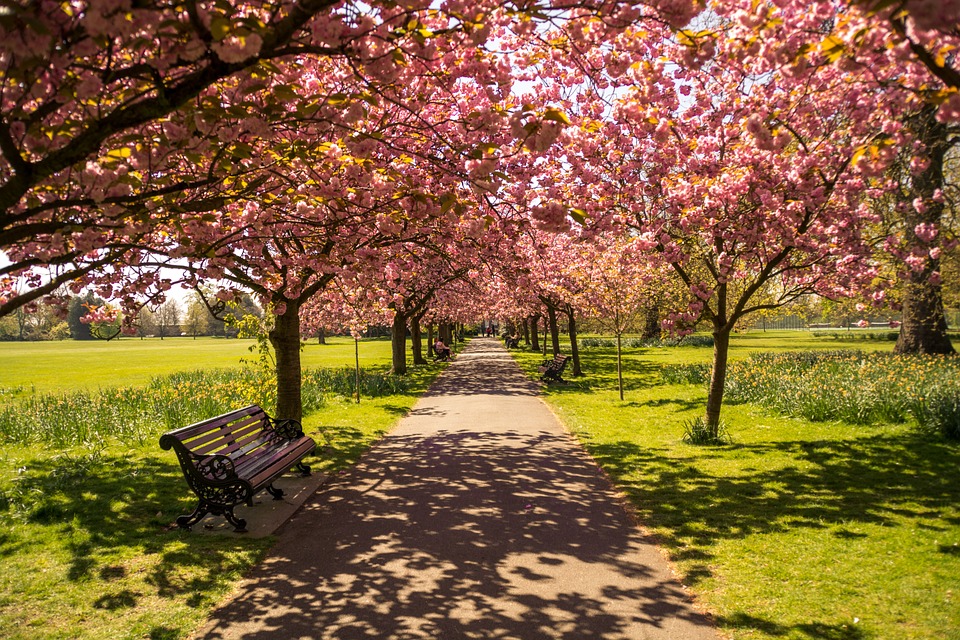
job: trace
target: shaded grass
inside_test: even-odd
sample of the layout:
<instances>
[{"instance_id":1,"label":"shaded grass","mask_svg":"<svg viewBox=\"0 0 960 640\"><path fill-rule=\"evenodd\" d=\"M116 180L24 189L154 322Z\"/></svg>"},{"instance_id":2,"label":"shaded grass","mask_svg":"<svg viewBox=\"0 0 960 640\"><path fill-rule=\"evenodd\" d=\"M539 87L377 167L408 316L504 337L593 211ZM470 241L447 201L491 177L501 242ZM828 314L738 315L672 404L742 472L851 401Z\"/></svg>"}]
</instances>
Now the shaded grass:
<instances>
[{"instance_id":1,"label":"shaded grass","mask_svg":"<svg viewBox=\"0 0 960 640\"><path fill-rule=\"evenodd\" d=\"M663 365L711 361L710 348L630 349L626 364L627 401L618 401L613 353L599 349L582 354L586 378L547 387L547 401L630 499L642 524L659 538L700 603L713 613L722 630L733 638L960 639L960 485L955 481L960 445L919 435L907 425L858 426L840 422L815 422L780 416L750 404L723 407L723 416L734 443L710 448L682 443L683 422L701 415L706 396L701 385L663 385L658 372ZM733 350L740 359L753 351L790 346L788 334L736 336ZM834 339L816 340L799 333L797 344L829 349L845 348ZM532 374L541 356L518 352L522 366ZM850 347L870 348L860 340Z\"/></svg>"},{"instance_id":2,"label":"shaded grass","mask_svg":"<svg viewBox=\"0 0 960 640\"><path fill-rule=\"evenodd\" d=\"M240 536L203 536L180 531L172 524L177 515L190 512L195 505L173 453L160 450L155 440L164 429L158 424L152 437L125 443L110 434L100 434L82 447L65 447L8 445L0 449L0 637L14 639L58 638L85 639L182 638L198 627L247 570L262 559L274 539L253 539ZM404 392L362 399L360 404L336 394L304 418L304 430L318 440L318 452L306 459L316 472L334 473L352 464L411 407L445 365L433 364L411 369ZM305 350L305 362L317 367L324 353L332 354L328 365L337 367L353 363L353 342ZM384 372L389 366L389 341L361 344L362 366ZM83 357L68 365L60 360L70 389L86 369ZM195 369L206 348L192 352L186 339L179 359ZM124 367L123 349L117 349L115 365ZM233 354L231 341L212 341ZM177 368L172 359L165 366Z\"/></svg>"}]
</instances>

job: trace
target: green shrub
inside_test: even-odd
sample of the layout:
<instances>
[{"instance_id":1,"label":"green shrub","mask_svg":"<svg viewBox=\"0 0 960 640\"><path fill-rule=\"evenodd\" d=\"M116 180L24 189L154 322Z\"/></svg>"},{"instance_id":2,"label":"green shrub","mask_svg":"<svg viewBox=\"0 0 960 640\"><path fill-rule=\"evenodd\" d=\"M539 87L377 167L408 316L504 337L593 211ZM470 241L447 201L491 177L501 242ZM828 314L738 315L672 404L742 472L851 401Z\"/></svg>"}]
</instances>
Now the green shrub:
<instances>
[{"instance_id":1,"label":"green shrub","mask_svg":"<svg viewBox=\"0 0 960 640\"><path fill-rule=\"evenodd\" d=\"M579 346L582 348L612 348L616 346L615 340L602 338L584 338L579 341Z\"/></svg>"},{"instance_id":2,"label":"green shrub","mask_svg":"<svg viewBox=\"0 0 960 640\"><path fill-rule=\"evenodd\" d=\"M786 415L801 417L814 421L840 420L857 425L906 422L912 415L921 428L951 437L960 429L950 426L958 423L953 413L954 401L960 394L960 359L938 356L913 356L850 350L755 354L746 360L730 364L726 380L725 400L733 403L747 402L770 407Z\"/></svg>"},{"instance_id":3,"label":"green shrub","mask_svg":"<svg viewBox=\"0 0 960 640\"><path fill-rule=\"evenodd\" d=\"M665 366L661 369L661 378L665 384L706 384L710 379L712 367L708 364L696 363L692 364L669 365Z\"/></svg>"},{"instance_id":4,"label":"green shrub","mask_svg":"<svg viewBox=\"0 0 960 640\"><path fill-rule=\"evenodd\" d=\"M685 346L704 347L711 347L715 344L712 336L704 335L687 335L689 336L647 339L635 338L629 339L626 344L632 348L651 348Z\"/></svg>"},{"instance_id":5,"label":"green shrub","mask_svg":"<svg viewBox=\"0 0 960 640\"><path fill-rule=\"evenodd\" d=\"M960 389L938 387L929 391L926 395L915 400L911 407L911 411L916 418L920 428L926 432L935 433L950 439L960 439Z\"/></svg>"},{"instance_id":6,"label":"green shrub","mask_svg":"<svg viewBox=\"0 0 960 640\"><path fill-rule=\"evenodd\" d=\"M725 425L722 420L716 425L710 425L703 417L699 417L686 421L683 425L684 432L682 436L682 440L688 443L698 445L707 445L726 444L730 442L731 438Z\"/></svg>"},{"instance_id":7,"label":"green shrub","mask_svg":"<svg viewBox=\"0 0 960 640\"><path fill-rule=\"evenodd\" d=\"M239 369L216 369L178 373L155 378L146 387L102 389L95 391L78 391L59 394L25 394L20 389L0 406L0 443L42 443L57 447L94 442L111 436L123 442L142 444L164 431L187 425L248 404L258 404L271 413L276 405L276 378L260 369ZM306 370L302 379L302 401L304 413L308 413L324 406L327 396L352 396L355 391L356 372L353 368ZM410 387L404 378L361 370L361 394L367 398L403 393Z\"/></svg>"}]
</instances>

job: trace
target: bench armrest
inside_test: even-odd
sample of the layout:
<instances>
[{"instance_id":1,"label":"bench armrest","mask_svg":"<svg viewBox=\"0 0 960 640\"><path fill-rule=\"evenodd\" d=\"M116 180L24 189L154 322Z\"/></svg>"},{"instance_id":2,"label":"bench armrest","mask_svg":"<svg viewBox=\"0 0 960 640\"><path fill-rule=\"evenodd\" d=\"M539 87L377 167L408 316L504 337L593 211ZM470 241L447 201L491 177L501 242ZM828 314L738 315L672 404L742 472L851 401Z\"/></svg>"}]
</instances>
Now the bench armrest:
<instances>
[{"instance_id":1,"label":"bench armrest","mask_svg":"<svg viewBox=\"0 0 960 640\"><path fill-rule=\"evenodd\" d=\"M195 470L205 481L212 482L237 479L237 475L235 470L234 463L229 457L219 454L202 456L192 456Z\"/></svg>"},{"instance_id":2,"label":"bench armrest","mask_svg":"<svg viewBox=\"0 0 960 640\"><path fill-rule=\"evenodd\" d=\"M303 437L304 433L300 422L294 419L279 419L269 418L271 427L277 435L288 440L292 440Z\"/></svg>"}]
</instances>

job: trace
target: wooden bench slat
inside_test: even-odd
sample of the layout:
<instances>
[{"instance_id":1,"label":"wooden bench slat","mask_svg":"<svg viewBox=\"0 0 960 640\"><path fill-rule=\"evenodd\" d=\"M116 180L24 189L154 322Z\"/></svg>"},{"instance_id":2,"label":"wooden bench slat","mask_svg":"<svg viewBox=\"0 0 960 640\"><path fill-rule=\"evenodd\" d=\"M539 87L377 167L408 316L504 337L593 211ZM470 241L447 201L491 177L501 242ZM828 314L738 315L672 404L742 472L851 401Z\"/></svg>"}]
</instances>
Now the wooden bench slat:
<instances>
[{"instance_id":1,"label":"wooden bench slat","mask_svg":"<svg viewBox=\"0 0 960 640\"><path fill-rule=\"evenodd\" d=\"M253 424L244 427L242 431L232 433L216 440L211 441L193 449L196 453L204 455L216 452L225 455L231 455L235 452L240 450L252 441L260 438L263 430L262 425L257 424Z\"/></svg>"},{"instance_id":2,"label":"wooden bench slat","mask_svg":"<svg viewBox=\"0 0 960 640\"><path fill-rule=\"evenodd\" d=\"M245 531L245 521L233 516L233 507L244 502L251 503L254 495L265 487L277 500L281 498L283 492L272 487L274 480L296 465L304 474L309 475L309 468L302 463L303 458L315 449L315 442L301 432L298 424L293 432L285 430L281 433L274 430L272 419L257 405L246 407L165 433L160 440L160 446L165 449L174 448L188 484L201 501L192 514L177 517L177 525L188 529L208 513L222 514L240 531Z\"/></svg>"},{"instance_id":3,"label":"wooden bench slat","mask_svg":"<svg viewBox=\"0 0 960 640\"><path fill-rule=\"evenodd\" d=\"M188 440L184 439L180 440L193 450L200 454L208 453L218 446L217 443L226 443L249 430L258 430L262 428L263 420L251 416L242 420L215 427L211 426L211 430Z\"/></svg>"}]
</instances>

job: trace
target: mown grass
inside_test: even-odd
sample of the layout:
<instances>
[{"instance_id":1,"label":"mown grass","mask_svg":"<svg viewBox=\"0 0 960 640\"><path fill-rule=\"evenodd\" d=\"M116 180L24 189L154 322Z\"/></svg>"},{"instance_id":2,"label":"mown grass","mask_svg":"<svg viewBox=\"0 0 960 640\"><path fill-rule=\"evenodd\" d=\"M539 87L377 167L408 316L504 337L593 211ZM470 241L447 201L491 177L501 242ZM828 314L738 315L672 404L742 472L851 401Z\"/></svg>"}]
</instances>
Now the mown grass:
<instances>
[{"instance_id":1,"label":"mown grass","mask_svg":"<svg viewBox=\"0 0 960 640\"><path fill-rule=\"evenodd\" d=\"M702 385L664 384L659 374L664 366L710 362L712 350L706 346L628 350L625 365L627 399L620 403L616 390L615 357L611 349L589 349L582 353L586 377L547 388L547 401L630 499L640 520L662 543L700 604L712 613L723 631L735 639L960 639L960 483L956 483L960 444L918 432L910 420L900 424L856 425L836 420L819 422L787 417L750 403L724 406L723 418L734 440L729 445L705 447L682 442L683 423L701 414L706 395ZM818 339L805 333L757 332L735 337L731 355L738 361L757 351L854 348L889 350L893 343ZM522 365L533 376L541 355L515 352Z\"/></svg>"},{"instance_id":2,"label":"mown grass","mask_svg":"<svg viewBox=\"0 0 960 640\"><path fill-rule=\"evenodd\" d=\"M228 536L201 536L170 527L177 515L191 511L195 505L172 453L158 449L157 438L168 426L160 421L142 426L135 437L103 427L89 433L82 443L53 444L49 438L19 442L8 438L0 449L0 637L12 639L60 638L83 639L183 638L196 628L250 567L261 560L273 540ZM237 400L215 384L217 375L195 371L206 364L238 368L238 357L250 355L230 340L168 340L147 347L132 340L115 343L62 343L73 356L60 355L55 368L66 397L93 399L90 404L72 408L94 412L117 401L109 385L122 379L127 396L156 385L174 402L206 393L228 404ZM332 387L304 418L304 429L323 445L308 462L317 472L332 473L351 464L407 410L442 369L442 364L413 369L399 394L383 388L384 394L356 403L337 386L344 375L317 382ZM11 375L10 366L21 359L42 359L50 353L42 343L33 355L25 345L0 344L5 369L3 383L21 389L16 398L8 391L3 400L10 407L56 390L52 373L38 373L40 384L29 376L39 368L20 368L21 375ZM353 341L345 340L329 345L307 345L303 366L339 368L353 363ZM390 363L390 341L365 341L360 344L361 362L367 371L385 373ZM167 350L167 342L179 345L175 355ZM218 412L234 408L210 406Z\"/></svg>"},{"instance_id":3,"label":"mown grass","mask_svg":"<svg viewBox=\"0 0 960 640\"><path fill-rule=\"evenodd\" d=\"M253 339L197 338L151 338L143 339L125 337L114 341L0 342L0 390L55 392L144 385L157 375L201 369L236 368L245 366L241 360L256 360L256 355L249 350L256 345ZM349 338L327 338L327 344L306 343L301 353L302 368L327 367L354 367L354 341ZM389 339L361 340L359 354L361 367L382 366L384 353L389 354Z\"/></svg>"}]
</instances>

